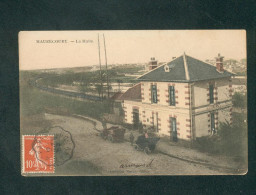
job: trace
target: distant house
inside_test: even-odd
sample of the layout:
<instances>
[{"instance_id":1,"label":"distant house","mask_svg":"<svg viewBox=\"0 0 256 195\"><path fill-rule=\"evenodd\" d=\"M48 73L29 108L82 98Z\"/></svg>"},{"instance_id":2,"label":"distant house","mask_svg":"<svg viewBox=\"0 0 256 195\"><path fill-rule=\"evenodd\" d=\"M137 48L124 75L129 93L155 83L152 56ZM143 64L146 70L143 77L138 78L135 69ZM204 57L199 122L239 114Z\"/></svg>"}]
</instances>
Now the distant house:
<instances>
[{"instance_id":1,"label":"distant house","mask_svg":"<svg viewBox=\"0 0 256 195\"><path fill-rule=\"evenodd\" d=\"M92 72L100 70L99 66L96 65L92 66L93 67L89 70Z\"/></svg>"},{"instance_id":2,"label":"distant house","mask_svg":"<svg viewBox=\"0 0 256 195\"><path fill-rule=\"evenodd\" d=\"M170 136L172 140L182 139L189 140L213 134L217 132L220 122L232 123L232 87L231 78L233 74L223 69L223 57L219 55L216 59L216 66L211 65L184 54L180 57L176 58L169 62L154 68L150 71L138 78L140 83L126 91L121 97L123 100L123 106L125 117L125 122L131 124L141 123L146 126L154 127L155 131L161 135L165 135Z\"/></svg>"},{"instance_id":3,"label":"distant house","mask_svg":"<svg viewBox=\"0 0 256 195\"><path fill-rule=\"evenodd\" d=\"M233 95L236 92L243 94L245 94L247 91L247 81L246 77L241 76L241 77L238 76L234 78L233 77L232 81Z\"/></svg>"}]
</instances>

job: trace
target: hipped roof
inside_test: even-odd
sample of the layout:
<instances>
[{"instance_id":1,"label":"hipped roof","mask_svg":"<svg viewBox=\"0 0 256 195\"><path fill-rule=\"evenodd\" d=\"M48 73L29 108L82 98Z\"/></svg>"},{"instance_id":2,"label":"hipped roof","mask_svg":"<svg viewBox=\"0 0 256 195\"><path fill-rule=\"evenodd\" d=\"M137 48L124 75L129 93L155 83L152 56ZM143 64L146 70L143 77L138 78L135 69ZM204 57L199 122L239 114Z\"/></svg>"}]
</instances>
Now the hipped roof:
<instances>
[{"instance_id":1,"label":"hipped roof","mask_svg":"<svg viewBox=\"0 0 256 195\"><path fill-rule=\"evenodd\" d=\"M218 72L215 66L211 65L199 60L189 56L184 53L185 54L177 58L172 61L162 65L143 75L138 78L139 81L144 81L167 82L192 82L204 80L216 79L220 78L231 77L233 74L225 70L223 71L225 72ZM166 72L164 68L166 65L169 66L169 72Z\"/></svg>"}]
</instances>

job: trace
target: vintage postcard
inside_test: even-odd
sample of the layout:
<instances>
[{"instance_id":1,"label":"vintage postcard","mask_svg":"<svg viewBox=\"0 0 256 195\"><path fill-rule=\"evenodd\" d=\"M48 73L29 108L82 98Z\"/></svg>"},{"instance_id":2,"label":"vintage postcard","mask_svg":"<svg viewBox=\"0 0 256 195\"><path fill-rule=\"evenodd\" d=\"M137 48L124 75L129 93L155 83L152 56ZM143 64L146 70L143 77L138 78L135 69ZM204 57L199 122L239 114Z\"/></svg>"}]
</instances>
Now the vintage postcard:
<instances>
[{"instance_id":1,"label":"vintage postcard","mask_svg":"<svg viewBox=\"0 0 256 195\"><path fill-rule=\"evenodd\" d=\"M237 175L246 174L248 169L247 120L247 75L246 32L242 30L145 30L137 31L20 31L19 36L20 114L21 172L22 176L122 176L145 175Z\"/></svg>"}]
</instances>

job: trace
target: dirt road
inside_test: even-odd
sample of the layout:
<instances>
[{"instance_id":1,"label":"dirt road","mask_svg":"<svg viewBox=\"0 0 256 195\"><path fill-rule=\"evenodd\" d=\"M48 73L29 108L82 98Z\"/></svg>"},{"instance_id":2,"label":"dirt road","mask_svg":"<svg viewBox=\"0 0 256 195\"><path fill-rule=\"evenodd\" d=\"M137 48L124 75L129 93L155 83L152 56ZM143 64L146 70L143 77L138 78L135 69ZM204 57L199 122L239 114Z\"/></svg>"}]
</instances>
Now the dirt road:
<instances>
[{"instance_id":1,"label":"dirt road","mask_svg":"<svg viewBox=\"0 0 256 195\"><path fill-rule=\"evenodd\" d=\"M63 165L56 167L55 172L60 175L120 175L195 175L215 175L224 174L216 170L212 170L204 166L187 162L159 153L155 153L148 155L144 154L143 152L137 151L127 142L119 143L111 143L102 139L94 128L94 125L88 121L71 117L46 114L46 119L51 121L53 125L57 125L62 127L71 133L76 146L74 152L72 159L67 162Z\"/></svg>"}]
</instances>

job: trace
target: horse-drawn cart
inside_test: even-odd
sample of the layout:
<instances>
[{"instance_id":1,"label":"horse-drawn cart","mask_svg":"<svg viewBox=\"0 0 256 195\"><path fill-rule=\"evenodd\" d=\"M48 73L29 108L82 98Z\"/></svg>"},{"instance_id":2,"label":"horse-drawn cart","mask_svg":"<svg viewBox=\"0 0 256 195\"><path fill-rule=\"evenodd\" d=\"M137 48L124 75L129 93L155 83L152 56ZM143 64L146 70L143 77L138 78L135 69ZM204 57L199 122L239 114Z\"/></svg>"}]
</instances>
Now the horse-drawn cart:
<instances>
[{"instance_id":1,"label":"horse-drawn cart","mask_svg":"<svg viewBox=\"0 0 256 195\"><path fill-rule=\"evenodd\" d=\"M139 151L143 151L147 154L148 154L154 151L157 143L160 139L159 137L149 137L147 138L143 135L142 135L138 137L135 143L136 143L135 145L135 149Z\"/></svg>"},{"instance_id":2,"label":"horse-drawn cart","mask_svg":"<svg viewBox=\"0 0 256 195\"><path fill-rule=\"evenodd\" d=\"M124 139L125 129L123 128L121 128L117 126L115 126L105 129L103 129L102 133L101 131L101 136L103 139L108 140L112 142L122 142Z\"/></svg>"}]
</instances>

